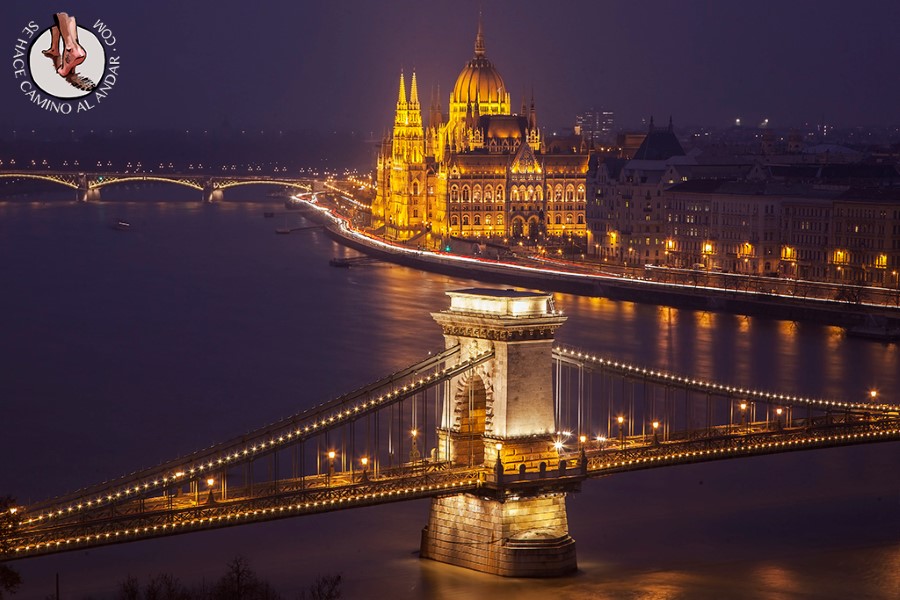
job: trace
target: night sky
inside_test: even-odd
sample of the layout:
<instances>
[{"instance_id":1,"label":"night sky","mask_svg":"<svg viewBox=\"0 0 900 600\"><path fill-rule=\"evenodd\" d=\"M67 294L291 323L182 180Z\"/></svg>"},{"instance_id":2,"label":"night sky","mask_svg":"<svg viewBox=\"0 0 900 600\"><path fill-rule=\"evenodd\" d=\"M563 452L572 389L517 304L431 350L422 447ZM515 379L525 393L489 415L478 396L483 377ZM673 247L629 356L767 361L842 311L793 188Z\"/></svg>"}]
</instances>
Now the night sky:
<instances>
[{"instance_id":1,"label":"night sky","mask_svg":"<svg viewBox=\"0 0 900 600\"><path fill-rule=\"evenodd\" d=\"M751 125L767 117L775 127L825 120L836 126L889 124L899 122L900 79L894 70L900 53L900 4L890 0L852 2L832 0L755 1L559 0L552 2L500 0L412 1L332 0L325 2L282 2L245 0L124 2L110 0L57 2L5 0L0 8L0 43L7 45L5 72L0 78L0 128L50 127L89 128L214 128L227 120L233 127L269 129L326 128L380 133L390 125L400 69L417 71L423 100L427 104L432 86L439 86L443 108L461 66L472 56L479 4L483 4L487 54L505 79L515 107L534 89L541 125L553 127L571 126L575 114L594 105L616 111L618 125L635 126L652 113L661 121L672 115L677 124L729 125L738 116ZM17 36L30 19L49 27L52 11L67 10L88 28L99 18L114 30L123 64L115 90L101 108L78 115L50 115L30 104L16 86L11 61Z\"/></svg>"}]
</instances>

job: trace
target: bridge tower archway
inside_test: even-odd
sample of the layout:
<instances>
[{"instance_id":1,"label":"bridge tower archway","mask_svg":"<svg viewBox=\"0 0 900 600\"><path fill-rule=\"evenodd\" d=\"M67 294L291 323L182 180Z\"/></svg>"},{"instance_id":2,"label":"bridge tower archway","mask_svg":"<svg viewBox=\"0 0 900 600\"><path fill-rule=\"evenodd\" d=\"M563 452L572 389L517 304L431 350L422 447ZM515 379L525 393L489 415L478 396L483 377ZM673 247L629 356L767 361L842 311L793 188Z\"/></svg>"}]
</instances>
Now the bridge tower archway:
<instances>
[{"instance_id":1,"label":"bridge tower archway","mask_svg":"<svg viewBox=\"0 0 900 600\"><path fill-rule=\"evenodd\" d=\"M456 436L456 442L453 446L455 452L451 460L457 464L480 465L485 463L484 437L487 432L488 418L488 406L493 400L489 385L485 383L484 375L476 371L458 382L459 386L453 401L454 411L457 416L455 425L458 432Z\"/></svg>"}]
</instances>

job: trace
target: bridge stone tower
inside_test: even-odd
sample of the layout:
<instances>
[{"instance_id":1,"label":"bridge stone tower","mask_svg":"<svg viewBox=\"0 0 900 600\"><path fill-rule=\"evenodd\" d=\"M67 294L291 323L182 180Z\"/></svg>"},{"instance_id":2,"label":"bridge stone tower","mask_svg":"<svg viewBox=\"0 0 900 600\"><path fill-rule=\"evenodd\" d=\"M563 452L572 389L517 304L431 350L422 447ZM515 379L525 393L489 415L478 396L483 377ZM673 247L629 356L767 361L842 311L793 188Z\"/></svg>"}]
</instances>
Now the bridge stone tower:
<instances>
[{"instance_id":1,"label":"bridge stone tower","mask_svg":"<svg viewBox=\"0 0 900 600\"><path fill-rule=\"evenodd\" d=\"M442 414L435 457L458 465L485 466L494 469L497 487L482 495L456 494L433 499L428 526L423 530L421 556L498 575L525 577L550 577L576 570L575 542L568 534L564 492L538 486L525 493L505 494L501 482L508 477L529 473L536 475L558 467L559 457L554 445L555 424L552 385L552 344L555 333L567 318L555 311L551 295L545 293L490 289L469 289L449 292L451 308L431 315L442 326L447 349L459 345L462 360L493 349L494 357L473 370L451 379Z\"/></svg>"}]
</instances>

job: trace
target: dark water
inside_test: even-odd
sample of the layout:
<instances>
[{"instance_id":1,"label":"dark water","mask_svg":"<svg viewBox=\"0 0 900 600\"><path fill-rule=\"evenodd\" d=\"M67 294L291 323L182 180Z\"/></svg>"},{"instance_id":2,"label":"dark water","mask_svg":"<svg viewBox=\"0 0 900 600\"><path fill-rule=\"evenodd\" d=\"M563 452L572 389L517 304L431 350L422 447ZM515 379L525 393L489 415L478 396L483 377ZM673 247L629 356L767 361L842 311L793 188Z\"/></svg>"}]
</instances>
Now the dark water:
<instances>
[{"instance_id":1,"label":"dark water","mask_svg":"<svg viewBox=\"0 0 900 600\"><path fill-rule=\"evenodd\" d=\"M442 337L427 313L446 307L445 291L474 283L387 265L348 269L329 268L327 258L347 252L319 231L274 236L274 228L299 224L301 217L264 203L226 203L207 207L188 202L93 204L4 202L0 208L0 489L27 503L153 464L275 419L361 385L442 346ZM590 482L568 501L571 534L577 541L581 571L574 577L549 581L506 580L417 559L419 533L427 518L427 501L389 505L59 555L15 563L26 581L19 598L44 598L52 593L58 572L64 598L112 597L123 578L171 572L188 584L217 579L229 559L240 554L290 599L317 574L343 572L346 598L867 598L900 599L900 448L896 443L772 456L619 475ZM847 339L835 328L559 295L556 303L571 317L559 334L561 341L629 361L701 377L807 395L859 399L873 386L890 402L900 395L900 357L897 346ZM108 224L119 217L132 222L132 232L115 231ZM275 219L263 219L263 210L278 210Z\"/></svg>"}]
</instances>

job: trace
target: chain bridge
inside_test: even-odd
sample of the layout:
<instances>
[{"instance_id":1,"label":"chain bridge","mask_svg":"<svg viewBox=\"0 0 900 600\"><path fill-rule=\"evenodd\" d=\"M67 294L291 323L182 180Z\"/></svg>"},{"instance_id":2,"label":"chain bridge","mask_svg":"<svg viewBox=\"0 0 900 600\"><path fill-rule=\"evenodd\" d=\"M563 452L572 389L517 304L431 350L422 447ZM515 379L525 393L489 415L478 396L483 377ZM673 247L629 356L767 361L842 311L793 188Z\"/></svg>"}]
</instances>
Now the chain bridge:
<instances>
[{"instance_id":1,"label":"chain bridge","mask_svg":"<svg viewBox=\"0 0 900 600\"><path fill-rule=\"evenodd\" d=\"M555 576L576 569L575 542L569 533L564 499L591 480L630 471L820 448L900 440L900 405L810 398L699 380L555 345L554 333L566 320L547 293L486 289L450 291L451 308L431 314L443 330L446 348L362 388L243 435L149 468L38 504L15 507L1 517L3 561L211 529L421 498L432 498L431 513L421 539L421 556L494 574L516 576Z\"/></svg>"},{"instance_id":2,"label":"chain bridge","mask_svg":"<svg viewBox=\"0 0 900 600\"><path fill-rule=\"evenodd\" d=\"M194 189L201 193L201 199L205 202L222 201L226 189L247 185L279 185L312 192L315 179L255 175L243 176L230 175L216 176L197 174L173 174L53 171L0 171L0 179L37 180L53 183L75 190L79 201L98 201L101 197L101 189L107 186L124 183L150 182L174 184Z\"/></svg>"}]
</instances>

